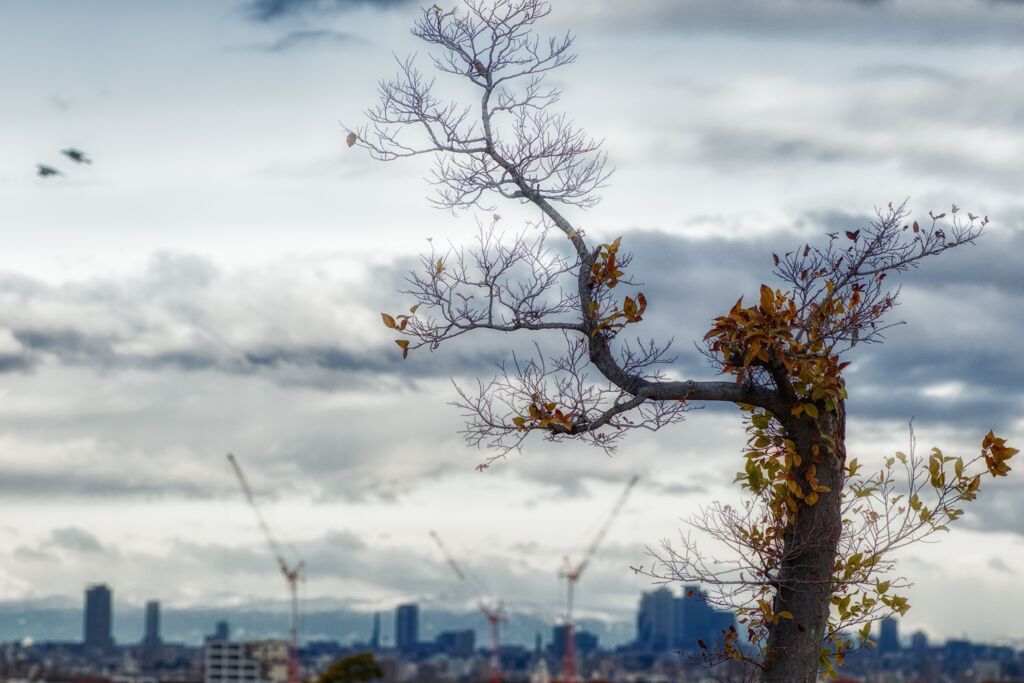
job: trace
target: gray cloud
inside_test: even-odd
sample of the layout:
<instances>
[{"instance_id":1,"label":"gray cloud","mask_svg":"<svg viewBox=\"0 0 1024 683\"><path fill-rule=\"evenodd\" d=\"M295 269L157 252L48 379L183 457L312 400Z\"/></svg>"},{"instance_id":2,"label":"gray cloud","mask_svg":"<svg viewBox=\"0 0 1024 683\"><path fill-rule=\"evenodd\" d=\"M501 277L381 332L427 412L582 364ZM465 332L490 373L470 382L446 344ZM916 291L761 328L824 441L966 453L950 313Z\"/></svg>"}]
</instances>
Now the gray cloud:
<instances>
[{"instance_id":1,"label":"gray cloud","mask_svg":"<svg viewBox=\"0 0 1024 683\"><path fill-rule=\"evenodd\" d=\"M292 52L301 49L317 47L344 47L362 43L365 41L355 34L325 29L309 29L292 31L269 43L253 44L242 48L259 52L276 53Z\"/></svg>"},{"instance_id":2,"label":"gray cloud","mask_svg":"<svg viewBox=\"0 0 1024 683\"><path fill-rule=\"evenodd\" d=\"M246 11L250 17L265 22L277 20L287 17L304 14L322 14L364 7L387 8L405 4L410 0L250 0L246 6Z\"/></svg>"},{"instance_id":3,"label":"gray cloud","mask_svg":"<svg viewBox=\"0 0 1024 683\"><path fill-rule=\"evenodd\" d=\"M81 528L72 526L52 530L49 537L37 546L33 547L24 545L17 547L14 551L14 555L18 560L33 562L60 562L62 555L77 555L88 554L93 555L108 554L108 551L93 534Z\"/></svg>"},{"instance_id":4,"label":"gray cloud","mask_svg":"<svg viewBox=\"0 0 1024 683\"><path fill-rule=\"evenodd\" d=\"M481 335L402 361L385 335L375 335L380 310L394 309L407 259L373 268L359 281L298 286L271 267L228 273L199 258L162 254L141 274L51 286L11 274L0 279L0 309L20 350L7 378L12 391L48 394L51 386L79 406L65 418L57 405L52 419L21 416L16 405L9 406L2 425L21 440L13 450L43 449L53 466L9 462L0 478L0 491L12 496L121 497L201 499L235 497L235 484L228 476L210 477L227 449L239 451L260 481L279 482L266 490L269 497L305 496L321 503L342 500L394 503L423 484L470 470L484 456L465 450L456 432L462 420L446 402L455 397L445 378L487 377L511 348L531 343L528 336ZM850 374L850 416L861 424L900 425L913 416L921 426L960 427L967 433L1007 432L1024 397L1022 366L1006 361L1006 349L1024 335L1023 284L1004 255L1024 252L1024 230L995 228L976 245L941 256L904 278L903 305L894 316L910 323L891 332L888 343L855 352ZM761 282L771 282L771 255L827 231L863 225L865 216L818 210L797 218L792 231L767 233L745 240L678 237L655 231L623 231L623 245L635 255L631 271L651 304L638 335L677 340L677 372L700 380L714 375L692 344L741 295L752 298ZM529 441L528 456L508 465L517 475L552 488L559 496L589 498L594 483L617 484L637 471L658 495L682 497L705 492L705 484L659 473L654 457L662 448L635 438L624 447L631 455L609 460L595 451ZM684 429L690 451L715 452L721 447L705 425L719 418L738 424L729 407L708 406L708 415L694 415ZM316 406L331 396L346 400L345 408L325 412ZM346 300L363 302L356 309L323 294L345 290ZM69 447L77 460L73 468L57 465ZM86 399L95 392L120 396L116 403ZM288 263L287 273L312 268L297 261ZM257 414L260 430L247 427Z\"/></svg>"},{"instance_id":5,"label":"gray cloud","mask_svg":"<svg viewBox=\"0 0 1024 683\"><path fill-rule=\"evenodd\" d=\"M87 552L94 553L103 552L104 548L97 538L89 532L77 527L64 527L53 531L48 546L76 552Z\"/></svg>"},{"instance_id":6,"label":"gray cloud","mask_svg":"<svg viewBox=\"0 0 1024 683\"><path fill-rule=\"evenodd\" d=\"M0 276L0 307L7 330L20 349L0 352L0 372L26 372L50 358L62 364L107 370L204 371L265 376L285 384L300 384L328 388L360 381L359 376L445 377L472 369L483 371L493 362L474 348L452 354L422 356L423 362L405 363L396 350L382 343L362 344L348 332L351 317L362 332L379 320L379 313L362 306L356 309L325 291L318 294L324 307L316 313L305 299L307 292L283 282L277 290L276 274L267 273L265 278L224 274L209 262L189 255L164 254L155 255L146 271L124 280L90 280L54 287L17 275ZM357 301L385 299L369 286ZM237 285L267 290L251 293L252 298L233 289ZM397 285L402 274L393 268L389 280ZM321 330L312 334L301 329L307 325ZM246 296L236 309L233 299ZM291 327L283 321L296 315Z\"/></svg>"},{"instance_id":7,"label":"gray cloud","mask_svg":"<svg viewBox=\"0 0 1024 683\"><path fill-rule=\"evenodd\" d=\"M704 164L708 164L727 169L755 165L770 165L780 163L803 163L826 164L863 158L856 149L844 148L826 141L780 135L769 131L707 130L699 134L697 160Z\"/></svg>"},{"instance_id":8,"label":"gray cloud","mask_svg":"<svg viewBox=\"0 0 1024 683\"><path fill-rule=\"evenodd\" d=\"M987 41L1013 41L1024 23L1019 0L973 0L967 3L936 0L907 0L900 2L881 0L749 0L725 4L711 0L682 0L670 3L644 0L624 6L611 0L602 0L584 16L604 22L614 22L621 29L637 28L681 31L690 34L727 33L819 41L824 38L875 43L898 39L928 42L951 36Z\"/></svg>"}]
</instances>

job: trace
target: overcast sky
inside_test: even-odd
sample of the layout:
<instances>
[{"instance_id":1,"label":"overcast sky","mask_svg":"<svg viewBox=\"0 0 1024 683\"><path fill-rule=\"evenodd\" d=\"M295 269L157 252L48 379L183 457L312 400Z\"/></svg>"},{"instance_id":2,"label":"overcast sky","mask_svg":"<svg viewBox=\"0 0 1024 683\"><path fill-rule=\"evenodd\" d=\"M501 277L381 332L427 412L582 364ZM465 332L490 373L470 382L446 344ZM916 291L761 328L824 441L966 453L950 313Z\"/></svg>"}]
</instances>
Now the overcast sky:
<instances>
[{"instance_id":1,"label":"overcast sky","mask_svg":"<svg viewBox=\"0 0 1024 683\"><path fill-rule=\"evenodd\" d=\"M462 241L476 229L472 212L453 216L428 206L427 160L380 164L345 146L340 121L354 125L399 56L419 49L407 31L418 5L398 0L242 0L128 3L57 1L0 3L0 601L79 595L87 582L107 581L119 601L206 605L283 598L285 591L223 456L238 453L277 531L309 564L304 594L381 610L407 598L451 606L469 602L427 536L431 528L511 606L554 616L562 609L557 573L564 553L578 553L633 472L642 480L578 592L583 614L629 619L648 582L628 569L646 560L644 547L677 535L682 519L714 499L731 499L744 438L738 410L710 407L662 433L632 436L611 459L597 450L529 441L522 453L481 474L473 468L486 454L463 445L450 380L486 374L508 340L481 339L401 360L378 314L409 305L394 291L426 239ZM989 428L1024 443L1024 279L1019 266L1024 249L1024 3L1010 0L743 0L738 2L557 0L542 32L575 31L579 62L550 77L565 92L560 106L604 144L616 173L596 209L571 215L595 237L624 237L651 304L641 333L678 340L679 368L696 378L712 377L691 344L720 312L770 278L770 252L868 220L877 206L909 197L917 216L956 204L993 220L979 245L942 256L904 279L900 320L887 342L850 358L849 451L866 463L904 447L911 417L921 445L969 455ZM988 489L948 538L906 552L902 571L915 582L904 629L925 628L933 637L1024 638L1024 477L1020 468ZM95 163L76 166L58 154L70 144L89 152ZM36 178L37 162L60 167L64 177ZM506 221L530 215L508 205Z\"/></svg>"}]
</instances>

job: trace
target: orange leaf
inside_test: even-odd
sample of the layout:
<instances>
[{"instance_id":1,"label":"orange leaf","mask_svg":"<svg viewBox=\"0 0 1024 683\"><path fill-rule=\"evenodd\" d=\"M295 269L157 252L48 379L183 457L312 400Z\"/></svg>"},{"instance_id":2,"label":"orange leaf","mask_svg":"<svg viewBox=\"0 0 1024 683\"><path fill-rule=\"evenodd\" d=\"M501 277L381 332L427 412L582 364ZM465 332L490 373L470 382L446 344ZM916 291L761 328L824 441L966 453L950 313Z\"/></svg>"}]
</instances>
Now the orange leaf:
<instances>
[{"instance_id":1,"label":"orange leaf","mask_svg":"<svg viewBox=\"0 0 1024 683\"><path fill-rule=\"evenodd\" d=\"M385 325L389 328L395 329L397 327L396 320L390 315L386 313L381 313L382 318Z\"/></svg>"}]
</instances>

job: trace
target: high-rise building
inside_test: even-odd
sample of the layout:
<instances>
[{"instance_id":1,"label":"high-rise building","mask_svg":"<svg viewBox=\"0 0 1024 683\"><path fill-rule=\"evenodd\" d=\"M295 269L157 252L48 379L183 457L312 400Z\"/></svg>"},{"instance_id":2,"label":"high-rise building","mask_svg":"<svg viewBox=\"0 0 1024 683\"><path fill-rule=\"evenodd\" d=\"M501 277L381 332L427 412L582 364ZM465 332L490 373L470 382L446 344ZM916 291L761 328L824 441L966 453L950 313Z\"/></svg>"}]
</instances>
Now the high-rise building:
<instances>
[{"instance_id":1,"label":"high-rise building","mask_svg":"<svg viewBox=\"0 0 1024 683\"><path fill-rule=\"evenodd\" d=\"M416 652L418 641L418 606L412 603L400 605L396 609L395 632L395 646L400 652L407 653Z\"/></svg>"},{"instance_id":2,"label":"high-rise building","mask_svg":"<svg viewBox=\"0 0 1024 683\"><path fill-rule=\"evenodd\" d=\"M881 620L879 633L878 648L879 653L897 652L900 648L898 633L898 621L893 617L887 617Z\"/></svg>"},{"instance_id":3,"label":"high-rise building","mask_svg":"<svg viewBox=\"0 0 1024 683\"><path fill-rule=\"evenodd\" d=\"M148 648L157 648L161 645L160 628L160 602L154 600L146 603L145 608L145 632L142 645Z\"/></svg>"},{"instance_id":4,"label":"high-rise building","mask_svg":"<svg viewBox=\"0 0 1024 683\"><path fill-rule=\"evenodd\" d=\"M106 585L99 584L88 587L85 592L84 631L84 644L86 651L92 654L101 654L110 652L113 648L112 627L112 592Z\"/></svg>"},{"instance_id":5,"label":"high-rise building","mask_svg":"<svg viewBox=\"0 0 1024 683\"><path fill-rule=\"evenodd\" d=\"M924 632L919 630L913 633L911 637L911 651L913 660L915 664L919 665L927 659L929 646L927 636Z\"/></svg>"},{"instance_id":6,"label":"high-rise building","mask_svg":"<svg viewBox=\"0 0 1024 683\"><path fill-rule=\"evenodd\" d=\"M574 633L575 638L576 652L582 657L587 657L597 651L599 644L599 639L597 635L588 631L581 630Z\"/></svg>"},{"instance_id":7,"label":"high-rise building","mask_svg":"<svg viewBox=\"0 0 1024 683\"><path fill-rule=\"evenodd\" d=\"M694 651L698 649L700 640L711 646L722 641L723 632L735 626L735 617L730 611L717 611L697 585L684 586L683 597L677 597L666 587L642 595L637 620L637 647L648 652L664 652L672 650Z\"/></svg>"},{"instance_id":8,"label":"high-rise building","mask_svg":"<svg viewBox=\"0 0 1024 683\"><path fill-rule=\"evenodd\" d=\"M379 612L375 612L373 616L373 624L370 645L371 650L375 651L380 649L380 625L381 621Z\"/></svg>"},{"instance_id":9,"label":"high-rise building","mask_svg":"<svg viewBox=\"0 0 1024 683\"><path fill-rule=\"evenodd\" d=\"M207 643L215 641L230 641L230 624L225 620L220 621L216 622L214 632L205 636L203 641Z\"/></svg>"},{"instance_id":10,"label":"high-rise building","mask_svg":"<svg viewBox=\"0 0 1024 683\"><path fill-rule=\"evenodd\" d=\"M449 656L466 658L472 656L475 649L475 632L471 628L466 630L452 631L445 631L440 633L436 638L436 643L439 650Z\"/></svg>"},{"instance_id":11,"label":"high-rise building","mask_svg":"<svg viewBox=\"0 0 1024 683\"><path fill-rule=\"evenodd\" d=\"M552 639L550 645L551 656L560 663L565 656L568 639L568 626L564 624L560 624L552 627Z\"/></svg>"},{"instance_id":12,"label":"high-rise building","mask_svg":"<svg viewBox=\"0 0 1024 683\"><path fill-rule=\"evenodd\" d=\"M668 588L663 587L655 591L641 595L640 605L637 617L637 646L643 650L653 652L661 652L670 650L675 644L676 639L675 632L676 598Z\"/></svg>"}]
</instances>

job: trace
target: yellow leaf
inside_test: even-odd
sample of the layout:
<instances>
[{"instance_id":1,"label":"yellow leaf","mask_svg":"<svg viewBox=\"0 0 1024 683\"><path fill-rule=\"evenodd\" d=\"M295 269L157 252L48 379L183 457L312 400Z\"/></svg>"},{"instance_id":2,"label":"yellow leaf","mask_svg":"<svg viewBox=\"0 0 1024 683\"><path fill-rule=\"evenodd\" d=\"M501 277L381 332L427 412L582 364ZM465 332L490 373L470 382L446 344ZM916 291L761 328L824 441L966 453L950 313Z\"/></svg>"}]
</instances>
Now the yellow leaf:
<instances>
[{"instance_id":1,"label":"yellow leaf","mask_svg":"<svg viewBox=\"0 0 1024 683\"><path fill-rule=\"evenodd\" d=\"M389 328L395 329L397 326L396 320L390 315L386 313L381 313L382 318L385 325Z\"/></svg>"},{"instance_id":2,"label":"yellow leaf","mask_svg":"<svg viewBox=\"0 0 1024 683\"><path fill-rule=\"evenodd\" d=\"M816 419L820 416L816 405L812 403L803 404L803 409L806 414L812 418Z\"/></svg>"}]
</instances>

